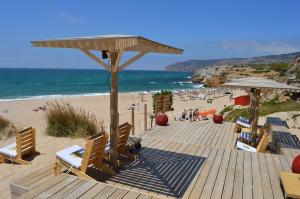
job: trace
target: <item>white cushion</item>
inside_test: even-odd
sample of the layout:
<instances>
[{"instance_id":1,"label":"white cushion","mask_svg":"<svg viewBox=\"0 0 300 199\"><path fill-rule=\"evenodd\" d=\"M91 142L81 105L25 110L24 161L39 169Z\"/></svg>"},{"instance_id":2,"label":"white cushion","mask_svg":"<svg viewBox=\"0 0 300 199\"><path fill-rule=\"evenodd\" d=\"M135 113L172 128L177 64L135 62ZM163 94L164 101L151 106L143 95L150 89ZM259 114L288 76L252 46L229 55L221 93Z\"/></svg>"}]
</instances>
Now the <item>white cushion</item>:
<instances>
[{"instance_id":1,"label":"white cushion","mask_svg":"<svg viewBox=\"0 0 300 199\"><path fill-rule=\"evenodd\" d=\"M104 154L108 154L110 150L110 140L106 145L105 149Z\"/></svg>"},{"instance_id":2,"label":"white cushion","mask_svg":"<svg viewBox=\"0 0 300 199\"><path fill-rule=\"evenodd\" d=\"M257 149L246 144L239 141L237 141L236 145L236 149L238 149L250 152L258 152L255 150Z\"/></svg>"},{"instance_id":3,"label":"white cushion","mask_svg":"<svg viewBox=\"0 0 300 199\"><path fill-rule=\"evenodd\" d=\"M79 168L81 165L82 159L82 155L84 151L85 150L81 147L77 145L75 145L60 151L56 153L57 158L58 157L69 164L76 168Z\"/></svg>"},{"instance_id":4,"label":"white cushion","mask_svg":"<svg viewBox=\"0 0 300 199\"><path fill-rule=\"evenodd\" d=\"M11 144L4 147L0 149L0 153L4 154L11 157L15 157L17 156L16 147L16 143L12 144Z\"/></svg>"},{"instance_id":5,"label":"white cushion","mask_svg":"<svg viewBox=\"0 0 300 199\"><path fill-rule=\"evenodd\" d=\"M249 128L251 127L249 123L246 123L239 120L237 120L236 123L244 127Z\"/></svg>"}]
</instances>

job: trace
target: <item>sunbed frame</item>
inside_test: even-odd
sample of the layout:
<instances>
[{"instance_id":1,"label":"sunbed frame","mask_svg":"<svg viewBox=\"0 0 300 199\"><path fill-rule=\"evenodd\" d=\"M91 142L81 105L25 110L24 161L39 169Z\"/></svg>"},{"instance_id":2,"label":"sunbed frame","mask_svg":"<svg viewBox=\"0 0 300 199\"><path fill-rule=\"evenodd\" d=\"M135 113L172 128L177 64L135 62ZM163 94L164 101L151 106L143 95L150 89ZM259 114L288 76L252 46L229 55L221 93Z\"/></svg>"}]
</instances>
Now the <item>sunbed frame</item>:
<instances>
[{"instance_id":1,"label":"sunbed frame","mask_svg":"<svg viewBox=\"0 0 300 199\"><path fill-rule=\"evenodd\" d=\"M61 172L62 166L66 167L67 168L73 173L78 176L81 177L88 179L93 179L93 178L86 174L87 169L89 165L93 165L97 168L102 170L102 171L111 175L114 175L115 173L111 168L102 163L102 161L104 157L104 153L107 141L108 141L108 137L106 133L103 133L103 134L88 138L86 143L80 168L78 169L73 167L68 163L64 161L58 157L56 157L55 168L54 166L55 174L55 175L59 175Z\"/></svg>"},{"instance_id":2,"label":"sunbed frame","mask_svg":"<svg viewBox=\"0 0 300 199\"><path fill-rule=\"evenodd\" d=\"M1 153L0 154L0 164L7 160L21 164L31 164L31 163L27 161L22 159L22 156L28 154L33 154L38 153L36 150L36 131L34 128L30 127L16 133L16 153L17 153L16 157L9 156L5 154Z\"/></svg>"}]
</instances>

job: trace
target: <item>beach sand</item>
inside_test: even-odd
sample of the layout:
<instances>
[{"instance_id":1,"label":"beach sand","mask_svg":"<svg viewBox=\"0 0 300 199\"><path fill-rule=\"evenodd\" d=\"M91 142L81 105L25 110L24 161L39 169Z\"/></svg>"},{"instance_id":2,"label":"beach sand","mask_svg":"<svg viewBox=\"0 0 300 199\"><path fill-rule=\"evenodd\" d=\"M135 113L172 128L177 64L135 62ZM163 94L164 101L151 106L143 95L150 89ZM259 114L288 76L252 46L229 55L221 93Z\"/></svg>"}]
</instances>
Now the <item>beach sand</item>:
<instances>
[{"instance_id":1,"label":"beach sand","mask_svg":"<svg viewBox=\"0 0 300 199\"><path fill-rule=\"evenodd\" d=\"M55 154L58 151L75 144L83 146L85 139L58 138L45 135L46 124L45 119L45 112L40 110L36 112L32 109L48 104L46 103L56 99L38 99L36 100L10 101L0 102L0 114L12 121L21 129L31 126L35 128L37 133L36 136L37 149L41 154L37 156L31 161L32 165L22 165L5 163L0 165L0 198L10 198L10 193L9 184L19 178L33 171L47 166L52 167L54 166ZM135 131L137 135L144 130L144 115L143 104L147 104L148 108L148 115L153 111L152 110L152 98L150 94L144 96L145 101L141 103L141 97L139 94L129 93L119 94L119 111L120 123L127 121L131 124L131 110L128 110L128 106L132 104L138 104L142 106L135 111ZM63 98L63 100L79 108L84 108L95 115L99 121L103 120L105 128L109 129L109 95L104 96L84 96ZM211 105L204 100L195 99L191 101L187 95L182 101L176 94L174 98L174 111L168 113L170 122L171 120L172 122L181 110L193 108L199 108L199 111L203 111L209 108L215 108L219 111L223 109L224 105L229 105L233 103L229 101L229 96L218 96L217 93ZM0 141L0 147L4 146L15 141L15 138L11 138L4 141ZM148 116L148 128L150 127L150 120ZM3 113L3 110L8 110L10 113Z\"/></svg>"}]
</instances>

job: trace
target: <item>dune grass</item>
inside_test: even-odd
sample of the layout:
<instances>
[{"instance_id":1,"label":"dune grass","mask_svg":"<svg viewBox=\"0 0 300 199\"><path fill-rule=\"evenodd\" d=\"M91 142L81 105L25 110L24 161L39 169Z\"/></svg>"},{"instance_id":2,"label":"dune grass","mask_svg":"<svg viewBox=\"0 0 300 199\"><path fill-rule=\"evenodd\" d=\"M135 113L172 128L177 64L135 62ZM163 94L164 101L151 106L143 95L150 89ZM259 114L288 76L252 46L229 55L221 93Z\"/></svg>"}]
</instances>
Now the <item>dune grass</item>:
<instances>
[{"instance_id":1,"label":"dune grass","mask_svg":"<svg viewBox=\"0 0 300 199\"><path fill-rule=\"evenodd\" d=\"M300 102L291 101L283 102L279 102L277 98L274 99L267 102L262 103L260 106L259 112L259 116L264 116L278 112L298 111L300 111ZM240 116L249 117L250 110L248 109L250 108L242 108L238 109L235 109L228 113L225 118L224 120L227 121L234 121Z\"/></svg>"},{"instance_id":2,"label":"dune grass","mask_svg":"<svg viewBox=\"0 0 300 199\"><path fill-rule=\"evenodd\" d=\"M0 115L0 131L4 129L9 126L9 122L10 124L9 120L8 120Z\"/></svg>"},{"instance_id":3,"label":"dune grass","mask_svg":"<svg viewBox=\"0 0 300 199\"><path fill-rule=\"evenodd\" d=\"M6 139L11 137L15 135L17 131L16 127L15 126L12 122L0 115L0 140Z\"/></svg>"},{"instance_id":4,"label":"dune grass","mask_svg":"<svg viewBox=\"0 0 300 199\"><path fill-rule=\"evenodd\" d=\"M76 108L70 104L62 101L61 103L55 101L47 104L48 107L46 115L46 120L47 124L46 133L51 136L60 137L83 137L92 136L102 132L101 124L97 120L94 114L89 113L85 109L81 108L81 109Z\"/></svg>"}]
</instances>

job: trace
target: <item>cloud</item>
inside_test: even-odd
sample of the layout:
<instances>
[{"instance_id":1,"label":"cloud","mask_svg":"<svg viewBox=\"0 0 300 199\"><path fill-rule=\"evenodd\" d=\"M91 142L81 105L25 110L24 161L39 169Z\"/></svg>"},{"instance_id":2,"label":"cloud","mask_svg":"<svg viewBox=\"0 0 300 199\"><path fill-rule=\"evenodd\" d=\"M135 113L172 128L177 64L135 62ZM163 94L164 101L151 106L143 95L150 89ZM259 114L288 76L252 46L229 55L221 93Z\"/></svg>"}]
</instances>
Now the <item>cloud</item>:
<instances>
[{"instance_id":1,"label":"cloud","mask_svg":"<svg viewBox=\"0 0 300 199\"><path fill-rule=\"evenodd\" d=\"M68 13L62 12L63 13L59 13L59 17L64 21L71 24L81 24L85 22L85 19L81 17L72 15Z\"/></svg>"},{"instance_id":2,"label":"cloud","mask_svg":"<svg viewBox=\"0 0 300 199\"><path fill-rule=\"evenodd\" d=\"M266 41L244 40L242 41L226 41L220 42L219 46L223 49L244 52L248 52L267 53L275 54L290 53L300 51L300 42L299 40L289 41Z\"/></svg>"}]
</instances>

